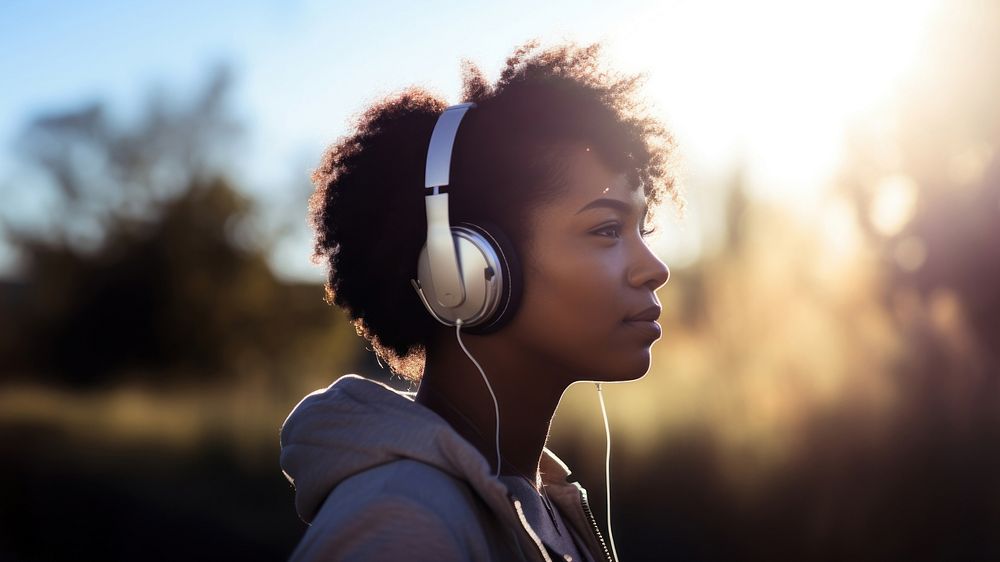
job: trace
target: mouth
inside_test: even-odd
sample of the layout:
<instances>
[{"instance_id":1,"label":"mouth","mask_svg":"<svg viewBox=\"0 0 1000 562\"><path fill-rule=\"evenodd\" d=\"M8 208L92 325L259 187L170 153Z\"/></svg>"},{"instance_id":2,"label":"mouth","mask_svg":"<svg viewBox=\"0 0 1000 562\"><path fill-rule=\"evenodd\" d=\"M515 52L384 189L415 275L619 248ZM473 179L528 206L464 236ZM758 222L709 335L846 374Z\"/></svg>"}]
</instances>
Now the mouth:
<instances>
[{"instance_id":1,"label":"mouth","mask_svg":"<svg viewBox=\"0 0 1000 562\"><path fill-rule=\"evenodd\" d=\"M659 319L662 311L661 307L658 305L653 305L637 313L630 316L625 319L626 322L654 322Z\"/></svg>"},{"instance_id":2,"label":"mouth","mask_svg":"<svg viewBox=\"0 0 1000 562\"><path fill-rule=\"evenodd\" d=\"M662 333L662 327L654 320L627 320L623 323L638 333L639 333L653 341L660 338Z\"/></svg>"},{"instance_id":3,"label":"mouth","mask_svg":"<svg viewBox=\"0 0 1000 562\"><path fill-rule=\"evenodd\" d=\"M643 310L626 318L623 323L636 333L640 335L650 342L656 341L662 335L662 329L657 321L661 314L662 309L657 303Z\"/></svg>"}]
</instances>

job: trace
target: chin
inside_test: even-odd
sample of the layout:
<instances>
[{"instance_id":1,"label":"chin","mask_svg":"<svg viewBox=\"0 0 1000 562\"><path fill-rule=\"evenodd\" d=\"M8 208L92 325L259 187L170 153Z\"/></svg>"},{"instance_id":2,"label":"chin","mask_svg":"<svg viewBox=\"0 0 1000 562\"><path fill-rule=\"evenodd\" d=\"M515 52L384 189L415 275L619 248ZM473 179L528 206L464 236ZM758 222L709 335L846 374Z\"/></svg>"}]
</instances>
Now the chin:
<instances>
[{"instance_id":1,"label":"chin","mask_svg":"<svg viewBox=\"0 0 1000 562\"><path fill-rule=\"evenodd\" d=\"M642 379L649 371L651 364L651 355L648 348L644 352L633 354L632 356L620 359L608 368L602 372L594 373L594 382L628 382Z\"/></svg>"},{"instance_id":2,"label":"chin","mask_svg":"<svg viewBox=\"0 0 1000 562\"><path fill-rule=\"evenodd\" d=\"M649 366L647 366L643 371L636 376L626 379L629 381L637 381L642 379L646 377L646 376L649 372Z\"/></svg>"},{"instance_id":3,"label":"chin","mask_svg":"<svg viewBox=\"0 0 1000 562\"><path fill-rule=\"evenodd\" d=\"M639 368L629 374L620 380L623 382L632 381L636 381L641 379L645 377L649 371L650 367L650 362L646 361L641 368Z\"/></svg>"}]
</instances>

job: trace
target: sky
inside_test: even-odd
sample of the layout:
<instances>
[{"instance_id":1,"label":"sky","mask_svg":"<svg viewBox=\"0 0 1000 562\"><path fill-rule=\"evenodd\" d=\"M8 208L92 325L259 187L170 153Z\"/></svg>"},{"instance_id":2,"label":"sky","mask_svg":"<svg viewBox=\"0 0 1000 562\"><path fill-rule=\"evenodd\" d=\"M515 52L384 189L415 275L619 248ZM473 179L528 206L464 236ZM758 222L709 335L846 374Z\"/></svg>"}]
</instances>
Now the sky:
<instances>
[{"instance_id":1,"label":"sky","mask_svg":"<svg viewBox=\"0 0 1000 562\"><path fill-rule=\"evenodd\" d=\"M351 117L376 98L411 85L420 85L454 103L459 100L461 59L473 60L494 80L511 49L527 40L605 42L608 63L624 72L646 72L645 95L678 140L681 181L690 202L687 222L660 238L660 253L681 264L696 259L719 221L719 186L742 164L753 195L808 213L822 205L839 161L845 132L853 120L863 119L897 93L898 80L914 62L922 33L939 0L741 1L489 2L222 1L209 3L150 1L141 3L25 1L9 0L0 6L0 74L6 78L0 93L0 182L7 202L30 201L30 189L11 186L19 165L9 147L33 116L102 100L121 113L138 112L149 91L161 87L182 97L197 90L214 64L229 63L236 72L233 109L249 124L247 149L251 155L239 183L275 212L302 213L301 227L274 249L272 264L286 278L320 280L323 272L307 261L310 245L304 219L303 185L325 146L347 132ZM0 277L15 268L16 258L0 243ZM25 213L44 213L44 205L24 203Z\"/></svg>"}]
</instances>

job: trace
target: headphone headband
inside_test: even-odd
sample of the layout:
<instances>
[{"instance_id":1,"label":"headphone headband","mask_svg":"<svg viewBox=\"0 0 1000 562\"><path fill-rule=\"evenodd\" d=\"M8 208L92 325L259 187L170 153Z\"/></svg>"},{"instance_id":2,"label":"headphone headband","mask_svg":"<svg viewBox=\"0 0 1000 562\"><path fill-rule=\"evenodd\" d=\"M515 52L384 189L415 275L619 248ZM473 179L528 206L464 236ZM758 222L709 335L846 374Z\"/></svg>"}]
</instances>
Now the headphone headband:
<instances>
[{"instance_id":1,"label":"headphone headband","mask_svg":"<svg viewBox=\"0 0 1000 562\"><path fill-rule=\"evenodd\" d=\"M445 186L449 184L451 158L454 143L458 128L467 110L476 107L475 103L470 102L449 106L438 118L430 140L425 172L425 188Z\"/></svg>"},{"instance_id":2,"label":"headphone headband","mask_svg":"<svg viewBox=\"0 0 1000 562\"><path fill-rule=\"evenodd\" d=\"M459 264L449 218L448 193L439 193L438 188L448 185L449 181L452 150L459 126L467 110L475 106L475 103L464 103L449 107L439 117L431 136L428 152L425 174L425 188L433 188L433 192L428 193L425 198L428 231L426 242L431 271L434 273L433 293L432 297L442 306L449 308L456 308L465 301L466 295L464 284L459 271Z\"/></svg>"}]
</instances>

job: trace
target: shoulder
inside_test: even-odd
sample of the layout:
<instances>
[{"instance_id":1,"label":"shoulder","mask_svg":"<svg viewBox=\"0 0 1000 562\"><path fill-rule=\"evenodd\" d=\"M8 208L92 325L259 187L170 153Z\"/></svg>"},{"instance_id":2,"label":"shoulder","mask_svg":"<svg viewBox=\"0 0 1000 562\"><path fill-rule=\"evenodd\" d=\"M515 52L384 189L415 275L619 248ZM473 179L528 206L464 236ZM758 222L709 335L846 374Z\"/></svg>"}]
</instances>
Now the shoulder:
<instances>
[{"instance_id":1,"label":"shoulder","mask_svg":"<svg viewBox=\"0 0 1000 562\"><path fill-rule=\"evenodd\" d=\"M436 560L467 559L489 542L486 533L489 515L473 491L463 480L425 463L408 459L399 459L361 472L341 482L328 497L293 555L294 560L312 560L334 555L337 560L394 558L416 560Z\"/></svg>"},{"instance_id":2,"label":"shoulder","mask_svg":"<svg viewBox=\"0 0 1000 562\"><path fill-rule=\"evenodd\" d=\"M400 459L361 472L341 482L328 498L326 503L338 505L367 502L385 498L393 498L403 501L408 501L449 518L456 516L467 516L477 509L480 500L465 480L429 464L410 459Z\"/></svg>"}]
</instances>

